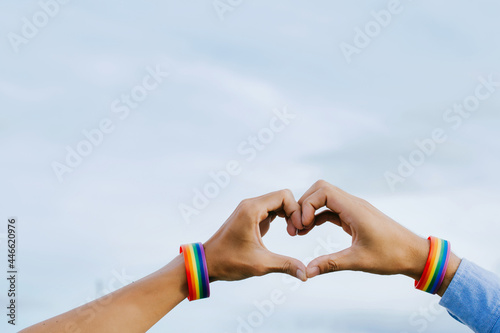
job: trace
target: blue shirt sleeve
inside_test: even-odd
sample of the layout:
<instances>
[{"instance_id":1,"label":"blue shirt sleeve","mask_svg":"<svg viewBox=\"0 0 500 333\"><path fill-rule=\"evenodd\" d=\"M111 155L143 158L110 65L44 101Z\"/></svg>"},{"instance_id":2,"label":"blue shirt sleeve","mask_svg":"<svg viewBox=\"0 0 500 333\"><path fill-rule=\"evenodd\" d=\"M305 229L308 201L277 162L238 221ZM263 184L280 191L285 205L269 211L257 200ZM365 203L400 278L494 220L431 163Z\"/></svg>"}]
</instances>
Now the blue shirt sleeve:
<instances>
[{"instance_id":1,"label":"blue shirt sleeve","mask_svg":"<svg viewBox=\"0 0 500 333\"><path fill-rule=\"evenodd\" d=\"M463 258L455 275L443 296L439 304L447 309L451 316L470 327L473 331L483 333L500 333L500 279L494 274Z\"/></svg>"}]
</instances>

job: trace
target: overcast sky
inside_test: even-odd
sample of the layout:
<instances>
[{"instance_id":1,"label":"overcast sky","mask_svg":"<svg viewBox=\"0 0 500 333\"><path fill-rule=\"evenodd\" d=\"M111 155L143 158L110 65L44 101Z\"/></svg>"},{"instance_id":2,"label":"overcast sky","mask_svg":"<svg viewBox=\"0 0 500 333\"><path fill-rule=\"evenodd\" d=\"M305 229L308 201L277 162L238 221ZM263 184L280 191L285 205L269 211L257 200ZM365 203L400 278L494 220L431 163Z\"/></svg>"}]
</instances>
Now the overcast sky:
<instances>
[{"instance_id":1,"label":"overcast sky","mask_svg":"<svg viewBox=\"0 0 500 333\"><path fill-rule=\"evenodd\" d=\"M19 326L14 330L2 319L1 330L11 332L77 306L156 270L175 256L181 243L208 240L242 199L289 187L298 199L316 179L324 179L367 200L421 236L436 235L450 240L456 253L500 274L498 206L499 198L500 48L496 35L500 28L498 3L490 1L429 3L422 1L371 1L363 4L335 1L193 1L152 1L137 3L86 1L55 5L52 0L8 2L0 10L0 86L1 220L0 248L4 255L7 217L16 216L19 222ZM360 273L342 272L313 279L300 286L277 275L212 285L212 299L182 304L159 322L150 332L181 331L234 332L257 311L257 305L279 289L285 300L251 332L468 332L435 304L439 299L414 290L412 281L403 277L380 277ZM322 226L303 239L287 236L284 221L276 221L264 241L271 250L308 261L317 247L323 253L348 246L350 239L334 226ZM239 173L231 176L229 182L214 188L212 176L237 162ZM6 302L6 281L0 283L2 302ZM207 314L207 322L189 320ZM208 189L210 198L198 198Z\"/></svg>"}]
</instances>

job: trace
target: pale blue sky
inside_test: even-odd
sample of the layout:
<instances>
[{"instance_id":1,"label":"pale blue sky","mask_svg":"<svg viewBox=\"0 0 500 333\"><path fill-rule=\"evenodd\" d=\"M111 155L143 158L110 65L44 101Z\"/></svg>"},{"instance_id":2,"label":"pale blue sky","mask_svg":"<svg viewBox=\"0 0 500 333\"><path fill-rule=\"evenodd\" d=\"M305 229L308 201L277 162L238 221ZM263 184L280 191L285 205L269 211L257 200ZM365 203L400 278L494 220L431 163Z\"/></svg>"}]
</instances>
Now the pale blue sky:
<instances>
[{"instance_id":1,"label":"pale blue sky","mask_svg":"<svg viewBox=\"0 0 500 333\"><path fill-rule=\"evenodd\" d=\"M120 271L136 280L165 264L176 255L179 243L206 240L224 221L242 199L289 187L298 199L315 180L322 178L365 198L404 225L423 236L434 235L450 239L456 252L500 274L498 247L499 155L500 91L493 92L456 130L443 117L447 109L473 95L481 77L500 81L500 47L497 41L499 4L493 1L451 2L401 1L402 12L392 15L391 22L348 64L340 48L341 42L353 44L356 29L374 20L371 12L386 9L389 1L371 1L367 3L282 1L244 1L220 20L210 0L193 2L153 1L138 4L118 2L73 1L61 6L49 22L15 52L8 37L12 32L21 36L24 16L29 20L42 10L38 1L7 2L0 13L1 54L0 73L0 129L2 226L9 215L19 217L19 329L95 298L99 284L108 285ZM214 283L211 300L182 304L153 328L151 332L208 330L222 332L237 332L238 317L246 318L276 288L283 290L287 300L253 332L374 332L417 332L422 326L418 312L431 307L435 298L412 290L412 281L402 277L379 277L359 273L343 272L313 279L295 291L277 275L235 283ZM328 237L338 248L348 246L350 240L333 226L326 226L301 239L287 237L284 223L277 222L264 240L271 250L305 259ZM230 159L241 162L241 171L188 225L179 211L179 204L192 205L193 191L212 181L208 173L223 170ZM417 148L414 141L429 138L435 128L442 128L448 136L411 176L391 190L383 174L397 171L400 155L407 159ZM53 161L64 163L68 146L74 150L85 137L81 132L97 128L103 119L109 119L115 127L71 173L65 173L60 183L52 168ZM112 110L112 103L141 84L149 70L158 66L170 74L123 120ZM237 148L267 127L275 115L272 110L285 110L296 117L248 162ZM426 323L426 332L467 332L442 311ZM206 323L185 320L209 312L214 318ZM1 253L5 253L5 239L0 239ZM14 332L1 321L2 331Z\"/></svg>"}]
</instances>

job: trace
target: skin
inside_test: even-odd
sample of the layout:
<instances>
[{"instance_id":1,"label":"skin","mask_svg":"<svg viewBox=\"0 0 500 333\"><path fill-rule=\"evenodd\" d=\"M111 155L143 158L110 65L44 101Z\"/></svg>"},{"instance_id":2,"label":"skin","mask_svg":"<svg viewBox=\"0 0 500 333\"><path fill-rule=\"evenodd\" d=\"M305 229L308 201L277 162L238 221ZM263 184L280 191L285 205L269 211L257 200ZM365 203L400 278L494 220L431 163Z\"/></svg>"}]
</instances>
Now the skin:
<instances>
[{"instance_id":1,"label":"skin","mask_svg":"<svg viewBox=\"0 0 500 333\"><path fill-rule=\"evenodd\" d=\"M255 198L242 201L233 213L222 226L204 245L210 281L224 280L231 281L244 279L253 276L259 276L274 272L286 273L306 281L306 266L299 260L270 252L263 244L262 239L269 229L271 223L277 215L283 217L291 224L300 223L301 213L300 207L289 190L283 190ZM183 300L187 298L188 292L186 274L183 257L179 255L167 265L155 272L110 294L67 312L20 331L24 333L36 333L61 332L70 333L121 332L140 333L145 332Z\"/></svg>"},{"instance_id":2,"label":"skin","mask_svg":"<svg viewBox=\"0 0 500 333\"><path fill-rule=\"evenodd\" d=\"M355 197L324 181L317 181L297 202L289 190L278 191L255 198L243 200L222 226L204 245L210 281L226 280L233 281L275 272L287 273L304 281L320 274L345 270L362 271L377 274L403 274L417 280L422 274L429 251L429 242L403 227L362 199ZM183 256L179 255L167 265L153 273L112 293L55 317L51 318L20 331L26 333L63 332L67 333L124 332L134 333L145 332L188 296L188 289ZM285 218L289 235L305 235L313 228L327 222L336 224L352 237L352 246L344 250L316 258L307 267L297 259L273 253L264 246L262 239L269 229L271 223L277 216ZM442 297L460 263L459 258L452 253L444 282L438 292ZM323 207L328 208L316 215L316 211Z\"/></svg>"},{"instance_id":3,"label":"skin","mask_svg":"<svg viewBox=\"0 0 500 333\"><path fill-rule=\"evenodd\" d=\"M383 275L402 274L418 281L423 272L429 252L430 244L428 240L418 236L402 226L381 212L365 200L355 197L324 181L320 180L313 185L298 201L302 208L302 225L294 224L299 235L305 235L314 227L326 222L330 222L340 227L353 238L351 247L338 252L316 258L308 264L307 271L308 278L331 272L346 270L361 271ZM459 266L461 260L453 253L451 253L445 279L437 293L442 296L446 290ZM315 211L325 206L327 209L315 215Z\"/></svg>"}]
</instances>

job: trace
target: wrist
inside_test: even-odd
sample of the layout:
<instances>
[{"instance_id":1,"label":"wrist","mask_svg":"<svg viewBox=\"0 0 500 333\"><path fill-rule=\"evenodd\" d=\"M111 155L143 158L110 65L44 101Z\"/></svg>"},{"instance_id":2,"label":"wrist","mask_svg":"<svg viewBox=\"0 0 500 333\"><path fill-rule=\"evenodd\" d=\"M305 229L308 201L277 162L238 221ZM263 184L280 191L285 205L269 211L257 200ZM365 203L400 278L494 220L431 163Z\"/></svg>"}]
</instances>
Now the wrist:
<instances>
[{"instance_id":1,"label":"wrist","mask_svg":"<svg viewBox=\"0 0 500 333\"><path fill-rule=\"evenodd\" d=\"M180 251L183 255L189 294L188 295L188 300L191 301L210 297L210 289L207 263L206 256L203 244L199 242L195 243L191 243L180 245Z\"/></svg>"},{"instance_id":2,"label":"wrist","mask_svg":"<svg viewBox=\"0 0 500 333\"><path fill-rule=\"evenodd\" d=\"M172 261L150 276L159 276L162 282L161 283L162 285L169 286L178 294L182 296L181 300L188 296L188 287L186 271L184 258L182 254L178 254Z\"/></svg>"},{"instance_id":3,"label":"wrist","mask_svg":"<svg viewBox=\"0 0 500 333\"><path fill-rule=\"evenodd\" d=\"M203 244L207 266L209 281L212 282L219 280L219 278L217 274L217 265L215 261L216 261L217 256L214 252L213 246L212 245L209 240Z\"/></svg>"},{"instance_id":4,"label":"wrist","mask_svg":"<svg viewBox=\"0 0 500 333\"><path fill-rule=\"evenodd\" d=\"M407 252L405 257L405 261L402 265L403 269L402 268L401 274L405 275L413 279L418 281L421 277L423 273L426 264L430 249L430 242L426 239L425 239L416 235L407 244Z\"/></svg>"},{"instance_id":5,"label":"wrist","mask_svg":"<svg viewBox=\"0 0 500 333\"><path fill-rule=\"evenodd\" d=\"M452 280L461 262L461 259L452 252L449 259L447 271L446 270L445 276L442 283L440 287L437 291L438 296L443 296L448 287Z\"/></svg>"},{"instance_id":6,"label":"wrist","mask_svg":"<svg viewBox=\"0 0 500 333\"><path fill-rule=\"evenodd\" d=\"M417 281L421 278L429 255L430 247L430 242L426 239L417 236L408 243L407 252L407 263L403 265L401 273ZM447 289L453 278L462 260L451 251L447 269L442 283L437 292L438 295L442 296Z\"/></svg>"}]
</instances>

